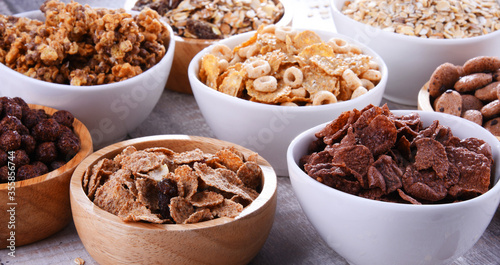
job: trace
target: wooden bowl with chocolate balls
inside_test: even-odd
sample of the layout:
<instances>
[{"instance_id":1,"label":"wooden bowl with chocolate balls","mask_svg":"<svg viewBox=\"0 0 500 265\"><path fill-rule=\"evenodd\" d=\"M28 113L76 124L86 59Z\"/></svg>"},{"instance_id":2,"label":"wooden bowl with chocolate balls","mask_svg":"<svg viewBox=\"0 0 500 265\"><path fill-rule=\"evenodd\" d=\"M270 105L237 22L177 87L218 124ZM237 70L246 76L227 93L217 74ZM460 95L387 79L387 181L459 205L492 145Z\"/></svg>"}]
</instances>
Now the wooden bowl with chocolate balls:
<instances>
[{"instance_id":1,"label":"wooden bowl with chocolate balls","mask_svg":"<svg viewBox=\"0 0 500 265\"><path fill-rule=\"evenodd\" d=\"M492 56L478 56L468 60L462 65L455 65L447 62L440 65L436 68L429 80L421 89L418 96L418 108L421 110L442 112L461 117L474 122L482 126L493 134L500 140L500 57Z\"/></svg>"},{"instance_id":2,"label":"wooden bowl with chocolate balls","mask_svg":"<svg viewBox=\"0 0 500 265\"><path fill-rule=\"evenodd\" d=\"M5 243L0 248L8 248L15 252L15 248L44 239L64 228L71 220L71 213L69 197L69 184L72 173L78 164L92 152L92 142L90 134L86 127L68 111L55 109L39 105L28 104L21 98L0 97L0 202L0 224L0 240Z\"/></svg>"}]
</instances>

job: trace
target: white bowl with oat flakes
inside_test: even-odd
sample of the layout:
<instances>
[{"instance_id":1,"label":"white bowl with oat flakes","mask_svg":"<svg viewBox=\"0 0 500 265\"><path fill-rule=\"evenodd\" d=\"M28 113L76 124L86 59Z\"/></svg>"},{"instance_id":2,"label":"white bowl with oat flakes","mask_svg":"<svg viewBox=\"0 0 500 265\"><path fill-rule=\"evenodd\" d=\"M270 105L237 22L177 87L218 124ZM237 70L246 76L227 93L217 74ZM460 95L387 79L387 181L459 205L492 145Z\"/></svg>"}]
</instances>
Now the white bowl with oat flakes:
<instances>
[{"instance_id":1,"label":"white bowl with oat flakes","mask_svg":"<svg viewBox=\"0 0 500 265\"><path fill-rule=\"evenodd\" d=\"M396 33L391 29L396 28L395 23L389 22L396 20L409 22L409 18L405 19L393 16L389 13L385 14L383 7L389 8L390 4L383 2L365 2L365 17L358 18L358 20L371 16L375 17L385 15L387 22L385 30L369 25L364 22L360 22L344 14L342 10L345 0L331 0L331 6L335 25L338 32L349 36L370 47L382 56L391 72L384 97L398 103L417 106L418 91L425 83L436 67L445 62L461 65L470 58L478 56L500 56L500 31L498 30L484 35L460 38L461 34L474 34L465 27L478 28L481 23L486 23L490 20L477 13L477 20L462 20L463 27L459 26L455 29L453 22L459 23L464 13L452 6L454 2L461 2L464 6L474 1L429 1L428 3L433 5L433 11L426 11L423 7L410 9L407 12L409 17L420 15L420 9L430 17L439 10L450 10L443 13L438 19L426 18L429 28L421 26L417 29L408 25L402 27L397 31L403 33ZM438 30L443 36L450 37L445 39L436 39L404 35L417 31L419 35L429 34L437 27L452 27L449 31ZM479 3L478 7L483 12L500 13L490 10L495 2L475 1ZM419 2L406 2L408 5L400 4L406 1L389 1L405 6ZM495 24L492 28L500 29L497 15ZM361 1L350 1L353 3Z\"/></svg>"},{"instance_id":2,"label":"white bowl with oat flakes","mask_svg":"<svg viewBox=\"0 0 500 265\"><path fill-rule=\"evenodd\" d=\"M79 86L66 84L62 84L44 81L29 77L0 63L0 73L3 78L0 96L21 97L29 103L48 106L58 109L68 110L88 128L92 136L94 147L100 147L126 138L128 133L135 129L150 114L160 97L162 93L172 65L175 46L174 34L171 28L165 24L168 30L169 38L164 55L156 64L139 74L121 81L96 85ZM45 15L38 10L18 14L15 16L30 18L45 21ZM65 59L68 63L77 60ZM139 13L134 11L134 15Z\"/></svg>"},{"instance_id":3,"label":"white bowl with oat flakes","mask_svg":"<svg viewBox=\"0 0 500 265\"><path fill-rule=\"evenodd\" d=\"M285 106L262 103L229 95L216 90L204 84L200 79L199 73L200 69L200 60L217 46L213 45L204 49L194 57L190 64L188 72L193 93L203 115L217 138L239 144L257 152L270 162L278 174L284 176L288 175L286 163L286 149L292 139L299 133L305 129L332 119L339 115L345 110L355 108L362 108L369 104L380 105L387 79L388 71L382 59L372 50L346 36L332 32L314 31L325 43L332 38L340 38L355 47L360 48L363 54L371 57L373 61L377 63L381 74L380 82L375 86L359 97L331 104L307 106ZM229 38L220 42L232 49L251 38L256 32L250 32ZM316 83L325 88L333 90L335 83L331 83L331 77L318 75L317 78L309 78L307 82ZM293 29L297 32L307 32L303 29ZM311 98L305 100L312 102ZM225 88L234 87L230 85Z\"/></svg>"}]
</instances>

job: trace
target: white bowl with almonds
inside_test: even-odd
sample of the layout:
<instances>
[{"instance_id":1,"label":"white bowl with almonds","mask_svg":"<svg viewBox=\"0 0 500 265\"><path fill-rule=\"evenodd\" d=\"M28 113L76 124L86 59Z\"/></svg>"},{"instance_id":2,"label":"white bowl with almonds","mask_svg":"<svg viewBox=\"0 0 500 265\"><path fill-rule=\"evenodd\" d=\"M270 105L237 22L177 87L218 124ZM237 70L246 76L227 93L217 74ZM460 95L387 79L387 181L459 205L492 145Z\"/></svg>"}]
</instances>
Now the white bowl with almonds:
<instances>
[{"instance_id":1,"label":"white bowl with almonds","mask_svg":"<svg viewBox=\"0 0 500 265\"><path fill-rule=\"evenodd\" d=\"M277 177L270 164L256 153L232 143L210 138L182 135L159 135L128 140L111 145L93 153L78 166L71 178L70 194L73 219L79 236L88 253L100 264L247 264L259 251L265 242L273 224L277 201Z\"/></svg>"},{"instance_id":2,"label":"white bowl with almonds","mask_svg":"<svg viewBox=\"0 0 500 265\"><path fill-rule=\"evenodd\" d=\"M498 2L494 0L484 1L469 0L465 1L408 1L396 0L375 2L362 0L349 1L341 0L331 0L331 6L335 25L338 32L349 36L370 47L382 56L391 72L384 97L398 103L416 106L418 91L427 80L437 66L444 62L448 62L460 65L470 58L481 55L490 56L500 56L500 22ZM350 3L349 8L344 8L344 3Z\"/></svg>"},{"instance_id":3,"label":"white bowl with almonds","mask_svg":"<svg viewBox=\"0 0 500 265\"><path fill-rule=\"evenodd\" d=\"M203 115L217 138L237 143L257 152L267 159L275 169L278 175L287 175L286 158L286 148L295 135L306 128L322 123L335 117L345 110L352 108L362 108L369 104L378 105L381 101L388 74L385 64L377 54L365 46L343 35L327 32L269 26L256 31L238 35L204 49L193 58L188 71L192 90Z\"/></svg>"}]
</instances>

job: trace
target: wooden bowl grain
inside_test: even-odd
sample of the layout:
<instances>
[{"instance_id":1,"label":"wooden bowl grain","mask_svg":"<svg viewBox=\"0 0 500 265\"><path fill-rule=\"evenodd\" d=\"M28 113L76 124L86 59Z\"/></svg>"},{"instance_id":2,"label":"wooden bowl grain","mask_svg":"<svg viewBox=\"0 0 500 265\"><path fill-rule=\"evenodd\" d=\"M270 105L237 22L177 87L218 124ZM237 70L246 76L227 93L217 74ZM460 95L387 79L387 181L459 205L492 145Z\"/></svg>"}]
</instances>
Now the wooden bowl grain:
<instances>
[{"instance_id":1,"label":"wooden bowl grain","mask_svg":"<svg viewBox=\"0 0 500 265\"><path fill-rule=\"evenodd\" d=\"M3 243L0 248L5 248L10 246L12 241L17 247L35 242L48 237L64 228L71 220L71 214L69 194L69 187L71 176L78 164L93 151L92 146L92 140L88 129L76 118L73 124L75 132L80 139L81 143L81 149L72 159L63 166L46 174L30 179L20 181L16 181L13 185L8 183L0 184L0 238ZM29 104L30 108L43 109L49 114L52 114L58 110L38 105Z\"/></svg>"},{"instance_id":2,"label":"wooden bowl grain","mask_svg":"<svg viewBox=\"0 0 500 265\"><path fill-rule=\"evenodd\" d=\"M194 224L155 224L140 222L124 222L117 216L98 207L89 200L82 187L82 182L85 171L104 158L113 158L128 146L134 146L139 150L150 147L166 147L178 152L191 150L198 148L207 153L215 153L219 148L233 146L247 157L252 152L246 148L227 142L215 139L195 136L177 135L159 135L132 139L114 144L97 151L82 162L75 171L71 179L70 196L74 222L81 240L89 254L100 264L237 264L246 264L256 255L266 241L274 220L277 201L277 180L275 172L268 162L259 156L258 163L263 171L263 188L257 199L244 209L242 213L236 218L219 218Z\"/></svg>"},{"instance_id":3,"label":"wooden bowl grain","mask_svg":"<svg viewBox=\"0 0 500 265\"><path fill-rule=\"evenodd\" d=\"M421 88L418 94L418 108L419 110L430 111L434 112L434 108L433 108L431 103L430 96L428 89L428 82ZM500 137L498 136L495 137L500 141Z\"/></svg>"}]
</instances>

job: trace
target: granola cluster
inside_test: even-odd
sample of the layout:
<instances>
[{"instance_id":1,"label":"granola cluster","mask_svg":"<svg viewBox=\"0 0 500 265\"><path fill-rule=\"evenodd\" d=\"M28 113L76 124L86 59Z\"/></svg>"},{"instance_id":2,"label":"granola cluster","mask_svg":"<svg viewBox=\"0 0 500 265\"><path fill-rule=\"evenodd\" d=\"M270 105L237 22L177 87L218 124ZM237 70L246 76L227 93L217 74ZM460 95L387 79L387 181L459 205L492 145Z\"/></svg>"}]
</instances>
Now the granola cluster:
<instances>
[{"instance_id":1,"label":"granola cluster","mask_svg":"<svg viewBox=\"0 0 500 265\"><path fill-rule=\"evenodd\" d=\"M168 49L169 33L167 26L160 21L160 16L154 11L150 9L145 9L135 16L125 13L124 9L113 10L101 8L94 8L74 2L66 4L56 0L48 0L40 8L45 17L45 22L22 17L18 17L0 15L0 62L17 71L30 77L49 82L79 86L99 85L121 81L137 75L156 65L163 57Z\"/></svg>"}]
</instances>

